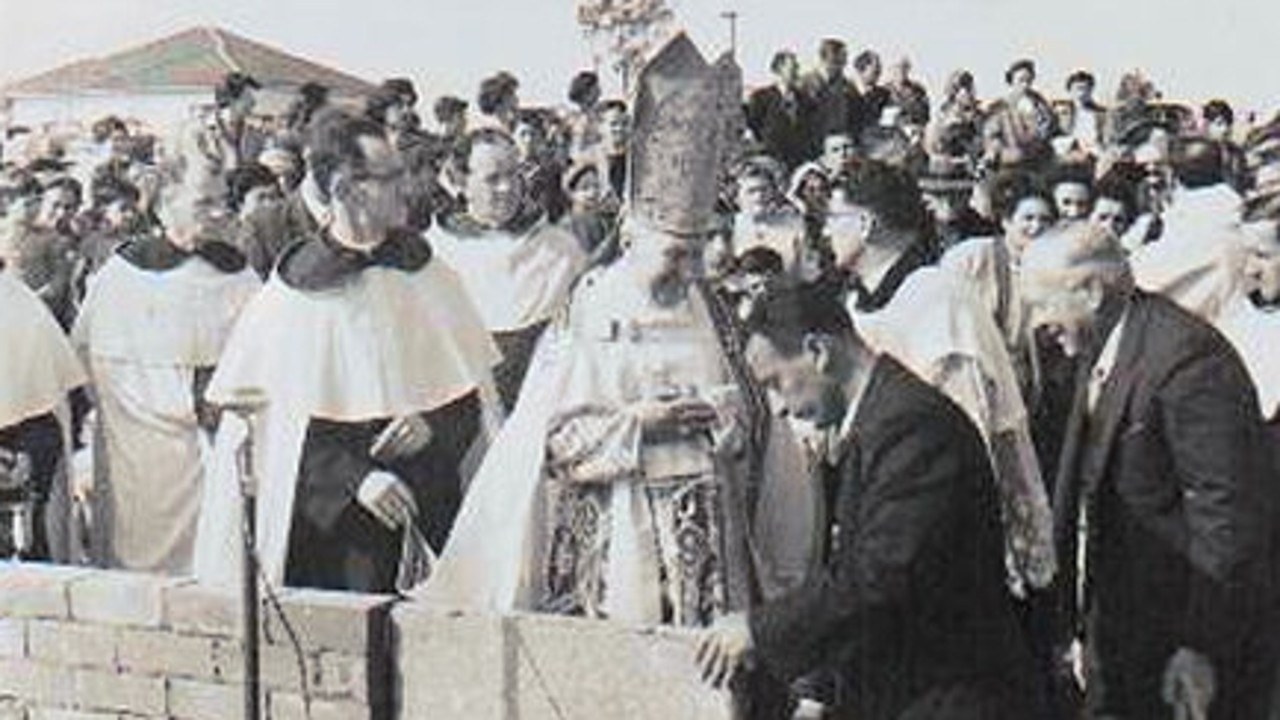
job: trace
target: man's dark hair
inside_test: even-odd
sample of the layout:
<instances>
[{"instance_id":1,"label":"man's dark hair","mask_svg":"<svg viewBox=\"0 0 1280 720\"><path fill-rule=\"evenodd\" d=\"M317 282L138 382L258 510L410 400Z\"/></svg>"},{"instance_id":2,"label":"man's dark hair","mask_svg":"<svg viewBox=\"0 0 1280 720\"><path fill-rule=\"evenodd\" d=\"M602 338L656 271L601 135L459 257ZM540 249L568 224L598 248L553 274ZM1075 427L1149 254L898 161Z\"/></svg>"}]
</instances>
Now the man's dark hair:
<instances>
[{"instance_id":1,"label":"man's dark hair","mask_svg":"<svg viewBox=\"0 0 1280 720\"><path fill-rule=\"evenodd\" d=\"M455 96L446 95L437 99L433 106L433 113L437 121L441 122L445 122L465 113L468 107L468 103L464 100Z\"/></svg>"},{"instance_id":2,"label":"man's dark hair","mask_svg":"<svg viewBox=\"0 0 1280 720\"><path fill-rule=\"evenodd\" d=\"M477 99L477 106L481 113L487 115L492 115L517 91L519 84L515 76L505 71L502 71L485 79L481 82Z\"/></svg>"},{"instance_id":3,"label":"man's dark hair","mask_svg":"<svg viewBox=\"0 0 1280 720\"><path fill-rule=\"evenodd\" d=\"M856 165L847 175L845 181L845 192L849 202L870 209L886 227L901 231L919 232L925 228L928 215L916 180L908 170L878 161L868 160Z\"/></svg>"},{"instance_id":4,"label":"man's dark hair","mask_svg":"<svg viewBox=\"0 0 1280 720\"><path fill-rule=\"evenodd\" d=\"M1216 120L1223 120L1229 125L1234 123L1234 112L1230 104L1223 100L1219 99L1213 99L1206 103L1202 109L1202 115L1205 122L1210 123Z\"/></svg>"},{"instance_id":5,"label":"man's dark hair","mask_svg":"<svg viewBox=\"0 0 1280 720\"><path fill-rule=\"evenodd\" d=\"M1028 70L1034 79L1036 75L1036 67L1033 60L1027 58L1023 58L1015 61L1010 65L1006 71L1004 76L1006 84L1012 84L1014 74L1020 70Z\"/></svg>"},{"instance_id":6,"label":"man's dark hair","mask_svg":"<svg viewBox=\"0 0 1280 720\"><path fill-rule=\"evenodd\" d=\"M836 38L825 38L820 41L819 50L819 57L824 60L827 59L837 53L847 53L847 47L844 41Z\"/></svg>"},{"instance_id":7,"label":"man's dark hair","mask_svg":"<svg viewBox=\"0 0 1280 720\"><path fill-rule=\"evenodd\" d=\"M366 117L380 124L385 124L387 120L387 112L394 106L403 104L402 96L394 90L384 86L378 88L366 97L364 113Z\"/></svg>"},{"instance_id":8,"label":"man's dark hair","mask_svg":"<svg viewBox=\"0 0 1280 720\"><path fill-rule=\"evenodd\" d=\"M878 53L873 50L868 49L861 52L854 58L853 63L855 69L861 71L871 66L872 64L880 62L880 57Z\"/></svg>"},{"instance_id":9,"label":"man's dark hair","mask_svg":"<svg viewBox=\"0 0 1280 720\"><path fill-rule=\"evenodd\" d=\"M592 71L580 71L572 79L569 86L567 96L572 103L582 105L594 94L599 95L600 85L598 74Z\"/></svg>"},{"instance_id":10,"label":"man's dark hair","mask_svg":"<svg viewBox=\"0 0 1280 720\"><path fill-rule=\"evenodd\" d=\"M1029 173L1018 171L1007 171L994 176L990 190L992 213L999 219L1007 219L1012 217L1018 206L1024 200L1030 198L1040 198L1052 210L1055 206L1052 197L1041 182Z\"/></svg>"},{"instance_id":11,"label":"man's dark hair","mask_svg":"<svg viewBox=\"0 0 1280 720\"><path fill-rule=\"evenodd\" d=\"M391 93L407 108L412 108L417 102L419 98L414 85L410 79L403 77L393 77L383 81L381 87Z\"/></svg>"},{"instance_id":12,"label":"man's dark hair","mask_svg":"<svg viewBox=\"0 0 1280 720\"><path fill-rule=\"evenodd\" d=\"M784 63L788 61L795 62L799 62L796 55L792 50L783 49L774 53L770 62L770 71L775 74L779 72Z\"/></svg>"},{"instance_id":13,"label":"man's dark hair","mask_svg":"<svg viewBox=\"0 0 1280 720\"><path fill-rule=\"evenodd\" d=\"M774 277L782 275L784 271L784 261L780 254L771 248L756 246L748 249L739 256L736 262L735 272L743 274L753 274Z\"/></svg>"},{"instance_id":14,"label":"man's dark hair","mask_svg":"<svg viewBox=\"0 0 1280 720\"><path fill-rule=\"evenodd\" d=\"M1096 80L1093 74L1085 70L1076 70L1069 75L1065 82L1064 87L1068 89L1074 84L1082 82L1087 84L1091 87L1096 87Z\"/></svg>"},{"instance_id":15,"label":"man's dark hair","mask_svg":"<svg viewBox=\"0 0 1280 720\"><path fill-rule=\"evenodd\" d=\"M601 111L616 111L625 114L628 112L628 107L625 101L615 98L604 101L601 105Z\"/></svg>"},{"instance_id":16,"label":"man's dark hair","mask_svg":"<svg viewBox=\"0 0 1280 720\"><path fill-rule=\"evenodd\" d=\"M122 119L114 115L108 115L95 122L91 127L91 135L96 142L101 142L107 139L111 135L116 132L128 133L127 126Z\"/></svg>"},{"instance_id":17,"label":"man's dark hair","mask_svg":"<svg viewBox=\"0 0 1280 720\"><path fill-rule=\"evenodd\" d=\"M225 108L237 100L249 89L260 89L261 85L256 79L249 75L238 71L233 71L224 76L223 80L214 90L215 105L219 108Z\"/></svg>"},{"instance_id":18,"label":"man's dark hair","mask_svg":"<svg viewBox=\"0 0 1280 720\"><path fill-rule=\"evenodd\" d=\"M330 108L317 114L309 128L307 143L307 165L323 200L329 201L329 190L333 174L344 167L354 169L362 168L366 161L364 151L359 142L360 137L386 138L383 127L370 119L351 115L341 110Z\"/></svg>"},{"instance_id":19,"label":"man's dark hair","mask_svg":"<svg viewBox=\"0 0 1280 720\"><path fill-rule=\"evenodd\" d=\"M1206 187L1224 182L1225 178L1225 161L1222 147L1217 143L1202 137L1176 138L1173 147L1171 162L1175 177L1184 186L1192 189Z\"/></svg>"},{"instance_id":20,"label":"man's dark hair","mask_svg":"<svg viewBox=\"0 0 1280 720\"><path fill-rule=\"evenodd\" d=\"M755 303L745 325L744 339L759 336L784 357L793 357L804 351L806 338L817 334L848 339L853 332L853 326L845 309L834 294L819 292L811 288L783 285L768 289Z\"/></svg>"},{"instance_id":21,"label":"man's dark hair","mask_svg":"<svg viewBox=\"0 0 1280 720\"><path fill-rule=\"evenodd\" d=\"M267 167L255 162L240 165L230 171L227 175L228 194L227 199L228 208L233 212L238 212L243 206L244 201L249 192L258 187L273 187L276 183L276 177Z\"/></svg>"}]
</instances>

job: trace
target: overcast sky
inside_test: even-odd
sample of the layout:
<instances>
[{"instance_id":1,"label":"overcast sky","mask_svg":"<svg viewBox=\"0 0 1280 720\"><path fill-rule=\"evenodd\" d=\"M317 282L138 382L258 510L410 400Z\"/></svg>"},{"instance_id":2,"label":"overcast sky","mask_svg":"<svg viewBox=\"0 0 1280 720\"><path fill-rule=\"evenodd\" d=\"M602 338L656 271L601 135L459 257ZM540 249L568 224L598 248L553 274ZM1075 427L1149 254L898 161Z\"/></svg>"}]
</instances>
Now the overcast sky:
<instances>
[{"instance_id":1,"label":"overcast sky","mask_svg":"<svg viewBox=\"0 0 1280 720\"><path fill-rule=\"evenodd\" d=\"M1110 97L1120 71L1142 66L1169 97L1197 103L1219 94L1241 107L1269 111L1280 107L1280 3L1273 0L758 0L671 0L680 21L711 56L728 46L728 29L720 13L731 8L740 12L739 55L749 83L766 81L767 58L778 47L791 46L809 63L818 38L829 35L846 38L855 50L870 46L890 58L906 52L914 61L916 72L935 94L949 70L965 66L976 72L980 95L989 98L1002 92L1002 71L1010 59L1025 55L1039 59L1042 87L1057 95L1064 76L1077 67L1092 68L1101 80L1100 96ZM513 69L522 79L522 95L533 100L560 102L570 74L592 64L592 52L574 21L574 0L0 0L0 85L81 57L100 55L201 24L216 25L374 80L396 74L414 76L427 98L450 91L471 98L479 78L499 68Z\"/></svg>"}]
</instances>

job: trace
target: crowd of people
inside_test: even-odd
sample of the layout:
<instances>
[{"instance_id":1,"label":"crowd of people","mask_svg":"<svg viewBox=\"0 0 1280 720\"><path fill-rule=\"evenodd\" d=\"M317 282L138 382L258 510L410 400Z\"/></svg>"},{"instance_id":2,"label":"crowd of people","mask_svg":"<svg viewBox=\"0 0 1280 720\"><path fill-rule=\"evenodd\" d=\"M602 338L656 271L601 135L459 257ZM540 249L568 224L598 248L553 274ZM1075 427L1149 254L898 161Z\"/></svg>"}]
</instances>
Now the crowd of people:
<instances>
[{"instance_id":1,"label":"crowd of people","mask_svg":"<svg viewBox=\"0 0 1280 720\"><path fill-rule=\"evenodd\" d=\"M118 117L94 122L89 154L44 142L5 156L0 181L0 541L8 556L240 582L242 481L256 481L259 561L270 584L411 595L424 602L487 612L531 611L701 628L697 664L708 683L729 688L744 718L1270 718L1280 713L1280 354L1280 118L1239 133L1229 104L1214 99L1196 115L1166 102L1140 72L1125 75L1111 105L1099 103L1089 71L1070 73L1062 100L1040 94L1032 59L1010 63L1002 98L981 102L971 72L955 71L932 101L904 58L887 69L871 48L849 59L844 41L823 39L810 74L791 49L772 56L773 83L724 104L725 75L678 35L640 72L632 99L605 99L595 72L573 77L563 110L522 105L517 77L504 70L481 82L474 103L444 95L424 126L414 84L392 77L356 106L309 82L282 118L255 114L256 79L230 72L205 112L159 141Z\"/></svg>"}]
</instances>

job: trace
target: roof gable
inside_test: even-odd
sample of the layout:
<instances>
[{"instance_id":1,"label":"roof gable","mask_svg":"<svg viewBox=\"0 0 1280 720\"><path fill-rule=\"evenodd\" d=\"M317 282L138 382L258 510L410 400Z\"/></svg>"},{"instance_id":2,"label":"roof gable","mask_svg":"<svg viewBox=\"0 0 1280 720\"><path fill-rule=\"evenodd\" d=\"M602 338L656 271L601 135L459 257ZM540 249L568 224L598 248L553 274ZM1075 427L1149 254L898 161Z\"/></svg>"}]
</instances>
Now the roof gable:
<instances>
[{"instance_id":1,"label":"roof gable","mask_svg":"<svg viewBox=\"0 0 1280 720\"><path fill-rule=\"evenodd\" d=\"M227 72L238 70L250 74L268 89L290 91L307 82L315 82L328 86L338 95L361 95L374 91L374 86L359 78L218 28L196 27L180 33L100 58L80 60L14 83L3 89L4 94L15 96L150 92L154 93L179 92L215 87Z\"/></svg>"}]
</instances>

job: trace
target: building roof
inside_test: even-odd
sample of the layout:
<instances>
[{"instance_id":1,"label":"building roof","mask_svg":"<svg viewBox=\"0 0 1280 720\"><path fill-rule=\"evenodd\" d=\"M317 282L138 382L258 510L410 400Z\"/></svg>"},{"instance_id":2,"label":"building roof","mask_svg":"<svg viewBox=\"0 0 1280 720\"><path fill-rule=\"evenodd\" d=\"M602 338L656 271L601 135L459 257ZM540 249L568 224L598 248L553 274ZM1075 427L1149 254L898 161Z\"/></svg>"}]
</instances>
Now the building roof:
<instances>
[{"instance_id":1,"label":"building roof","mask_svg":"<svg viewBox=\"0 0 1280 720\"><path fill-rule=\"evenodd\" d=\"M253 76L265 89L291 91L306 82L316 82L327 86L337 95L363 95L373 91L375 86L359 78L215 27L196 27L171 36L100 58L76 61L0 88L0 94L15 97L129 93L175 93L214 88L229 71L241 71Z\"/></svg>"}]
</instances>

